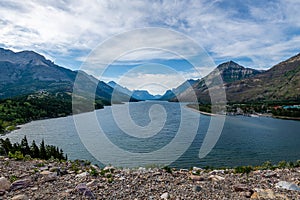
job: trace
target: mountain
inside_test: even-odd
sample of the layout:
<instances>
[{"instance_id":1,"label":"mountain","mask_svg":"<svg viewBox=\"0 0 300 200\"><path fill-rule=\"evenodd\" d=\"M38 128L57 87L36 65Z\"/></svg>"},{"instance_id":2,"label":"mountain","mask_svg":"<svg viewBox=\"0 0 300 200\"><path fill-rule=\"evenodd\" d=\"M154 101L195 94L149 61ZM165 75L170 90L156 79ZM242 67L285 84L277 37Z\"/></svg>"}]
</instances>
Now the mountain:
<instances>
[{"instance_id":1,"label":"mountain","mask_svg":"<svg viewBox=\"0 0 300 200\"><path fill-rule=\"evenodd\" d=\"M56 92L63 92L72 93L74 88L80 94L85 95L88 93L91 95L95 94L96 98L102 99L106 101L110 101L112 96L113 88L102 81L100 81L82 71L73 71L59 66L48 60L44 56L32 51L27 51L15 52L1 48L0 49L0 99L9 98L21 95L31 94L39 91ZM129 99L127 94L117 92L114 99L117 102ZM74 87L75 79L77 84Z\"/></svg>"},{"instance_id":2,"label":"mountain","mask_svg":"<svg viewBox=\"0 0 300 200\"><path fill-rule=\"evenodd\" d=\"M108 85L114 89L115 90L128 95L128 96L132 96L132 94L133 92L125 87L122 86L113 81L111 81L106 84Z\"/></svg>"},{"instance_id":3,"label":"mountain","mask_svg":"<svg viewBox=\"0 0 300 200\"><path fill-rule=\"evenodd\" d=\"M207 76L201 79L190 88L181 93L175 98L171 99L171 101L191 101L192 94L196 94L199 102L206 103L210 102L208 87L212 88L215 87L220 87L221 82L218 82L218 72L223 80L223 84L225 88L227 100L230 102L240 102L263 101L300 101L300 60L300 54L299 54L291 58L274 66L270 69L266 71L259 71L241 66L231 61L220 65L212 72Z\"/></svg>"},{"instance_id":4,"label":"mountain","mask_svg":"<svg viewBox=\"0 0 300 200\"><path fill-rule=\"evenodd\" d=\"M142 100L156 100L160 99L161 95L154 95L150 94L147 90L134 90L132 95L135 99Z\"/></svg>"},{"instance_id":5,"label":"mountain","mask_svg":"<svg viewBox=\"0 0 300 200\"><path fill-rule=\"evenodd\" d=\"M162 96L160 95L153 95L148 92L149 91L143 90L136 90L132 91L118 84L113 81L109 81L111 82L106 83L110 86L116 90L114 91L118 91L121 92L130 96L134 99L143 101L144 100L155 100L160 98Z\"/></svg>"},{"instance_id":6,"label":"mountain","mask_svg":"<svg viewBox=\"0 0 300 200\"><path fill-rule=\"evenodd\" d=\"M177 95L178 95L187 90L187 89L192 87L198 80L197 80L190 79L186 81L180 85L178 87L171 90L167 90L162 96L160 99L161 100L168 100L175 99Z\"/></svg>"},{"instance_id":7,"label":"mountain","mask_svg":"<svg viewBox=\"0 0 300 200\"><path fill-rule=\"evenodd\" d=\"M295 101L300 102L300 53L284 61L277 64L268 70L262 73L247 79L228 84L226 85L227 97L230 101L237 101L241 102L250 101Z\"/></svg>"}]
</instances>

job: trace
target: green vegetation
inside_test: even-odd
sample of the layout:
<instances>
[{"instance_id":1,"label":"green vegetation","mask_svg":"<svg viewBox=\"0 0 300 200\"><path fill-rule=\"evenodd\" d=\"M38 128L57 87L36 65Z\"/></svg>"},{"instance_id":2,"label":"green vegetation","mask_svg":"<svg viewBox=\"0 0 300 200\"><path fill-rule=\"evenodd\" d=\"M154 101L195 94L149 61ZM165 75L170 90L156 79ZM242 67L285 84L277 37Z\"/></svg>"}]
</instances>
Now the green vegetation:
<instances>
[{"instance_id":1,"label":"green vegetation","mask_svg":"<svg viewBox=\"0 0 300 200\"><path fill-rule=\"evenodd\" d=\"M172 174L172 169L168 166L163 167L163 169L168 173Z\"/></svg>"},{"instance_id":2,"label":"green vegetation","mask_svg":"<svg viewBox=\"0 0 300 200\"><path fill-rule=\"evenodd\" d=\"M65 93L57 93L53 94L46 92L40 92L35 94L23 96L12 99L0 100L0 134L11 131L15 129L17 125L26 123L35 120L49 118L63 117L72 114L72 98L71 94ZM96 99L94 104L94 108L86 109L87 108L82 108L83 111L90 111L93 109L98 109L103 108L103 105L109 105L109 102L100 99ZM80 105L85 105L81 99ZM77 113L82 111L78 110Z\"/></svg>"},{"instance_id":3,"label":"green vegetation","mask_svg":"<svg viewBox=\"0 0 300 200\"><path fill-rule=\"evenodd\" d=\"M27 140L26 136L25 135L23 139L22 139L20 144L16 143L12 144L8 138L4 139L0 139L0 155L6 155L11 158L13 158L17 160L27 160L31 158L38 158L46 160L53 159L63 160L67 160L67 156L65 156L62 150L55 146L51 145L45 145L44 141L43 139L39 147L36 144L34 140L33 141L30 146Z\"/></svg>"},{"instance_id":4,"label":"green vegetation","mask_svg":"<svg viewBox=\"0 0 300 200\"><path fill-rule=\"evenodd\" d=\"M269 161L267 161L260 166L239 166L234 168L234 172L237 173L246 174L248 175L251 171L260 170L271 170L280 169L291 168L300 167L300 160L299 160L295 162L291 162L281 161L276 164L273 164Z\"/></svg>"},{"instance_id":5,"label":"green vegetation","mask_svg":"<svg viewBox=\"0 0 300 200\"><path fill-rule=\"evenodd\" d=\"M290 105L296 105L300 104L299 102L275 102L269 101L271 102L265 102L257 103L259 102L243 103L230 103L226 106L226 110L227 114L232 115L240 115L261 114L265 114L276 117L287 117L296 118L294 119L300 118L300 108L297 107L293 107ZM212 113L212 105L210 104L188 104L187 106L194 109L204 112L208 113ZM221 107L217 105L213 105L215 106L214 110L220 110L221 112ZM285 108L285 106L291 106L291 107Z\"/></svg>"}]
</instances>

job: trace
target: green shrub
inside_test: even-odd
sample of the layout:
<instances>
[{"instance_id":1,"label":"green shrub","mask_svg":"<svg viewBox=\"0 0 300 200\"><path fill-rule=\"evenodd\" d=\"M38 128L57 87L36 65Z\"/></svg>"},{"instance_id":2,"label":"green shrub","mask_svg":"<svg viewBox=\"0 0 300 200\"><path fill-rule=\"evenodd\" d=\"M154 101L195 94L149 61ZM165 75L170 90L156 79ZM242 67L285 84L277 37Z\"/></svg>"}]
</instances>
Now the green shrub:
<instances>
[{"instance_id":1,"label":"green shrub","mask_svg":"<svg viewBox=\"0 0 300 200\"><path fill-rule=\"evenodd\" d=\"M9 152L8 157L11 158L18 160L23 160L24 158L23 154L19 151L15 151L15 153Z\"/></svg>"},{"instance_id":2,"label":"green shrub","mask_svg":"<svg viewBox=\"0 0 300 200\"><path fill-rule=\"evenodd\" d=\"M172 174L172 169L168 166L163 167L163 169L168 173Z\"/></svg>"},{"instance_id":3,"label":"green shrub","mask_svg":"<svg viewBox=\"0 0 300 200\"><path fill-rule=\"evenodd\" d=\"M234 168L234 172L237 173L245 174L246 172L247 176L252 170L253 172L253 167L251 166L239 166Z\"/></svg>"},{"instance_id":4,"label":"green shrub","mask_svg":"<svg viewBox=\"0 0 300 200\"><path fill-rule=\"evenodd\" d=\"M90 170L90 174L93 176L97 177L99 174L99 172L93 167L91 167Z\"/></svg>"},{"instance_id":5,"label":"green shrub","mask_svg":"<svg viewBox=\"0 0 300 200\"><path fill-rule=\"evenodd\" d=\"M280 161L277 166L278 168L283 169L288 167L288 163L285 161Z\"/></svg>"}]
</instances>

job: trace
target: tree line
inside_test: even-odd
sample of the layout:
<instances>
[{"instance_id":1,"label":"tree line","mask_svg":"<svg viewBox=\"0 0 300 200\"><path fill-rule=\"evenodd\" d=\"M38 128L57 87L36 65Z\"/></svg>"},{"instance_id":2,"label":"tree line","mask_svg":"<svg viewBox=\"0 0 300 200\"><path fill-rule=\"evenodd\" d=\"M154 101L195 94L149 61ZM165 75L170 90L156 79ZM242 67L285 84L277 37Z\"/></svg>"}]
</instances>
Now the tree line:
<instances>
[{"instance_id":1,"label":"tree line","mask_svg":"<svg viewBox=\"0 0 300 200\"><path fill-rule=\"evenodd\" d=\"M31 121L40 119L62 117L67 116L73 114L72 107L72 96L69 94L61 92L57 93L40 92L34 94L17 97L12 99L8 99L0 100L0 134L16 129L16 125L23 124ZM95 109L101 109L105 105L109 105L109 103L101 99L95 99L95 104L94 102ZM85 111L91 111L84 108L81 108ZM83 105L85 104L81 103ZM77 112L80 113L80 111Z\"/></svg>"},{"instance_id":2,"label":"tree line","mask_svg":"<svg viewBox=\"0 0 300 200\"><path fill-rule=\"evenodd\" d=\"M21 160L27 157L34 158L44 159L46 160L51 159L68 160L67 155L64 155L64 154L63 150L53 145L46 145L43 139L39 145L39 147L36 143L34 139L30 145L29 144L27 139L25 135L24 137L21 141L21 143L14 143L12 144L8 138L4 139L0 138L0 155L4 155L13 158L17 158L15 159Z\"/></svg>"}]
</instances>

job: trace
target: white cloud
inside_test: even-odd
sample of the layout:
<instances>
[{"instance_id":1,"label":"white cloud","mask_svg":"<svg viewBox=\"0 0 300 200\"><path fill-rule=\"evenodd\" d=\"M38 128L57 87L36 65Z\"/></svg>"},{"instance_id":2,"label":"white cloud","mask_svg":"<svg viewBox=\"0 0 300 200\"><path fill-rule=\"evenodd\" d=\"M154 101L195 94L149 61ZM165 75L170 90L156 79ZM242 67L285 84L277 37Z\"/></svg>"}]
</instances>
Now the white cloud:
<instances>
[{"instance_id":1,"label":"white cloud","mask_svg":"<svg viewBox=\"0 0 300 200\"><path fill-rule=\"evenodd\" d=\"M257 67L264 68L269 67L299 52L300 43L299 39L300 29L300 22L299 17L300 1L284 0L263 2L259 0L253 1L238 1L233 4L228 1L217 0L213 1L156 1L122 0L118 1L108 0L92 0L88 1L80 0L75 1L67 0L62 1L48 0L41 1L37 0L20 1L16 0L2 0L0 4L0 44L15 50L31 49L44 54L49 58L56 58L59 63L65 62L65 66L71 66L71 62L66 61L67 57L80 62L88 56L88 52L112 36L138 28L153 27L163 27L178 31L190 37L207 50L214 60L232 60L246 58L250 59L239 64L245 64L249 67ZM107 47L110 51L102 52L102 64L106 64L106 58L119 53L120 62L134 63L142 59L148 59L160 57L164 59L170 59L174 54L160 52L156 50L146 51L137 51L133 54L122 56L126 48L137 46L142 43L146 46L151 46L155 45L165 49L177 46L181 46L181 51L185 50L187 56L194 53L193 49L185 45L183 40L178 39L175 35L171 36L159 35L150 32L145 34L130 36Z\"/></svg>"}]
</instances>

